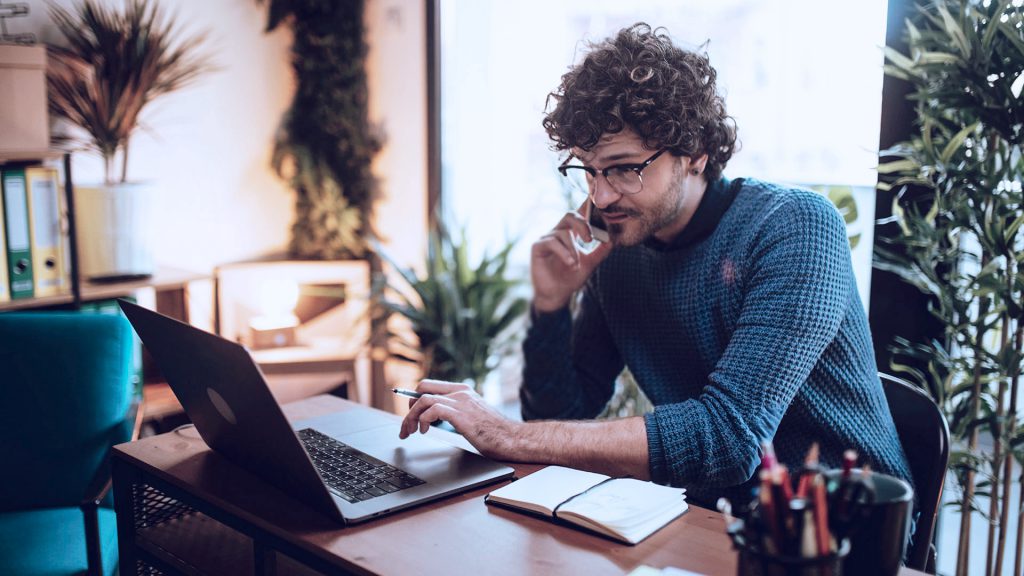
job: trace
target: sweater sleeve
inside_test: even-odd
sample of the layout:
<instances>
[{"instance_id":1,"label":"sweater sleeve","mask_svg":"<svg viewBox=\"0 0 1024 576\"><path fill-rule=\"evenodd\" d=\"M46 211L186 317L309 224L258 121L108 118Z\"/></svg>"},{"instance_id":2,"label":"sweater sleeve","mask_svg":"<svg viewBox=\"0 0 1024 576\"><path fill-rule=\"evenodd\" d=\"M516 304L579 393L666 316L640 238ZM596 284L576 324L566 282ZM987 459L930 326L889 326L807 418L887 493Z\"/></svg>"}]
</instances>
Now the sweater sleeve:
<instances>
[{"instance_id":1,"label":"sweater sleeve","mask_svg":"<svg viewBox=\"0 0 1024 576\"><path fill-rule=\"evenodd\" d=\"M772 439L789 405L826 348L838 332L853 283L848 242L843 221L828 199L811 194L790 197L765 215L736 268L742 302L737 324L701 395L696 399L660 406L646 416L651 478L656 482L678 485L734 486L749 479L759 463L760 443Z\"/></svg>"},{"instance_id":2,"label":"sweater sleeve","mask_svg":"<svg viewBox=\"0 0 1024 576\"><path fill-rule=\"evenodd\" d=\"M592 293L594 281L587 284L574 319L567 308L548 314L535 314L523 344L524 362L523 382L520 392L523 420L542 419L575 419L592 418L598 415L612 396L615 380L625 364L610 337L602 312Z\"/></svg>"}]
</instances>

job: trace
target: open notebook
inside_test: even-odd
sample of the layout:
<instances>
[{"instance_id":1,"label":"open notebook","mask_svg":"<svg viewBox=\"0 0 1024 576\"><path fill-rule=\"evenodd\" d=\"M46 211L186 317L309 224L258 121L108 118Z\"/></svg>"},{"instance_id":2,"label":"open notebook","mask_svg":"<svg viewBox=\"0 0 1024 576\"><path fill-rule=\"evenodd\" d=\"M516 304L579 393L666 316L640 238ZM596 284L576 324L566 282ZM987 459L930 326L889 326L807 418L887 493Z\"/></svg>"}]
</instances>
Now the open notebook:
<instances>
[{"instance_id":1,"label":"open notebook","mask_svg":"<svg viewBox=\"0 0 1024 576\"><path fill-rule=\"evenodd\" d=\"M613 478L605 475L557 466L549 466L492 492L484 500L489 503L564 521L626 543L636 544L687 511L684 489L669 487L630 478Z\"/></svg>"}]
</instances>

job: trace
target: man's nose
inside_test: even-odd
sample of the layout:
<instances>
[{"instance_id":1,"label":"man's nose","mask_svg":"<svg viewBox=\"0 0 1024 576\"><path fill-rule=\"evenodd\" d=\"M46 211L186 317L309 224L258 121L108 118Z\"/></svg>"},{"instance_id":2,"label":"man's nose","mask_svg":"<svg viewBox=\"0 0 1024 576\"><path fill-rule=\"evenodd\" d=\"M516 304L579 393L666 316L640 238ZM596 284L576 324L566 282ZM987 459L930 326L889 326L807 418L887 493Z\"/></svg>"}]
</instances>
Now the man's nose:
<instances>
[{"instance_id":1,"label":"man's nose","mask_svg":"<svg viewBox=\"0 0 1024 576\"><path fill-rule=\"evenodd\" d=\"M621 193L614 188L603 175L598 174L593 183L593 187L592 199L595 206L600 209L603 209L615 202L621 197Z\"/></svg>"}]
</instances>

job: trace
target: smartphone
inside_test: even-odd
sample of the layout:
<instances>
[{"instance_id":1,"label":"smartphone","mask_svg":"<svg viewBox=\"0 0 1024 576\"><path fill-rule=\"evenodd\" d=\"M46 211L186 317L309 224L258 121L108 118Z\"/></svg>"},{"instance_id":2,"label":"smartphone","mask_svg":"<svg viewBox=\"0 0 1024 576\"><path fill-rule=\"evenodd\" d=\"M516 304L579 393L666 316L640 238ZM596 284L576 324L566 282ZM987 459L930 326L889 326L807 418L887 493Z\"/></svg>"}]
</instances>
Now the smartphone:
<instances>
[{"instance_id":1,"label":"smartphone","mask_svg":"<svg viewBox=\"0 0 1024 576\"><path fill-rule=\"evenodd\" d=\"M592 201L588 200L586 210L588 223L590 227L593 238L601 242L608 242L610 238L606 224L600 216L598 211Z\"/></svg>"}]
</instances>

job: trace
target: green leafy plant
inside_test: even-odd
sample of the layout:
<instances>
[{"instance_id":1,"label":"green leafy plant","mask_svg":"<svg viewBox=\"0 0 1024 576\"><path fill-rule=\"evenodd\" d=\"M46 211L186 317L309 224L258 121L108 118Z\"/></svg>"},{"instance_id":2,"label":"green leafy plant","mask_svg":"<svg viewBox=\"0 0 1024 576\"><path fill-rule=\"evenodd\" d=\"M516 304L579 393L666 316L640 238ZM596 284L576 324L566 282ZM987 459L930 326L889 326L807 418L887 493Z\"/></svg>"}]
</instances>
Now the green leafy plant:
<instances>
[{"instance_id":1,"label":"green leafy plant","mask_svg":"<svg viewBox=\"0 0 1024 576\"><path fill-rule=\"evenodd\" d=\"M158 97L186 86L211 68L207 57L195 51L205 40L206 34L178 38L180 31L173 17L164 17L157 3L144 0L130 0L122 13L95 0L82 0L71 11L51 4L50 13L57 28L67 40L67 46L50 46L47 76L49 106L52 113L88 134L87 145L103 157L106 184L126 181L130 138L140 126L140 114L147 105ZM120 176L114 177L118 154L122 157Z\"/></svg>"},{"instance_id":2,"label":"green leafy plant","mask_svg":"<svg viewBox=\"0 0 1024 576\"><path fill-rule=\"evenodd\" d=\"M484 254L477 265L470 264L464 231L457 241L442 227L430 235L424 275L419 275L411 268L404 268L388 260L398 273L401 281L387 285L378 295L381 308L389 314L397 314L409 321L417 341L412 342L393 331L388 334L392 355L399 359L420 363L425 377L458 382L470 380L479 387L515 341L514 329L524 317L528 307L528 301L519 294L520 281L506 277L513 242L508 242L494 255Z\"/></svg>"},{"instance_id":3,"label":"green leafy plant","mask_svg":"<svg viewBox=\"0 0 1024 576\"><path fill-rule=\"evenodd\" d=\"M1024 20L1019 3L1009 1L942 0L920 3L917 17L907 24L909 54L888 50L886 72L911 83L920 132L911 139L881 153L888 160L878 166L886 181L879 187L896 191L892 220L899 228L895 237L877 247L878 267L892 272L930 296L930 313L942 323L943 337L927 343L896 339L894 368L929 391L948 417L954 438L953 468L961 491L961 522L956 574L967 573L972 516L980 516L989 523L985 574L1002 574L1011 511L1010 502L1013 460L1023 461L1024 436L1017 402L1024 334L1024 277L1021 273L1024 245L1021 184L1024 174L1021 145L1024 129L1021 88L1024 83ZM1014 574L1022 570L1021 541L1018 536ZM1024 516L1014 509L1019 536L1024 528ZM982 434L993 437L990 450L978 441ZM988 497L987 509L978 496Z\"/></svg>"},{"instance_id":4,"label":"green leafy plant","mask_svg":"<svg viewBox=\"0 0 1024 576\"><path fill-rule=\"evenodd\" d=\"M362 258L367 256L369 243L376 235L372 225L378 187L371 171L371 162L381 146L381 139L368 122L368 92L365 65L367 46L364 40L363 18L365 2L360 0L268 0L268 33L287 21L293 32L292 63L296 81L296 91L291 105L281 121L271 164L281 177L288 179L296 194L296 213L289 250L293 257L316 259Z\"/></svg>"}]
</instances>

